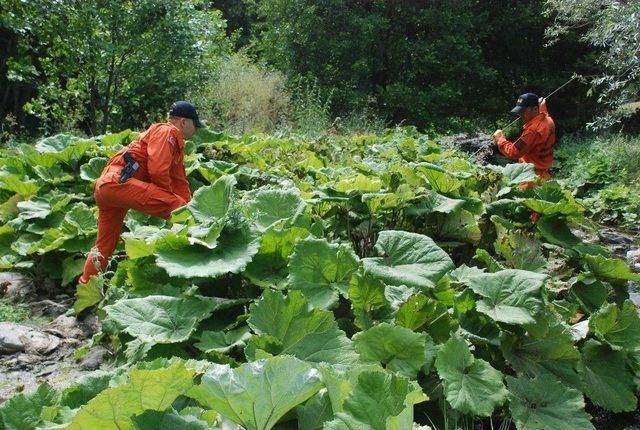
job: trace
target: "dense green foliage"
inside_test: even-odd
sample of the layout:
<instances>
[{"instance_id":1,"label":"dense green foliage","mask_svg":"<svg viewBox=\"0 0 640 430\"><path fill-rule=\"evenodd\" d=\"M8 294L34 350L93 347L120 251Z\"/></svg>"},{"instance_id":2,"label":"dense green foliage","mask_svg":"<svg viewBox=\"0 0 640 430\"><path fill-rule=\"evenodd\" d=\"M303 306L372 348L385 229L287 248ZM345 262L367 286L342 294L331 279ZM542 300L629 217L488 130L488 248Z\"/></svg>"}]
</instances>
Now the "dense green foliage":
<instances>
[{"instance_id":1,"label":"dense green foliage","mask_svg":"<svg viewBox=\"0 0 640 430\"><path fill-rule=\"evenodd\" d=\"M611 225L621 225L634 233L639 233L640 209L640 171L638 167L640 160L640 139L623 135L605 135L598 137L581 137L565 136L557 149L555 167L557 174L565 179L566 184L583 203L590 217L599 223Z\"/></svg>"},{"instance_id":2,"label":"dense green foliage","mask_svg":"<svg viewBox=\"0 0 640 430\"><path fill-rule=\"evenodd\" d=\"M574 28L586 28L582 37L591 45L599 49L598 61L605 71L593 77L592 82L600 100L609 108L609 113L591 124L600 127L607 126L623 117L628 116L638 109L637 103L640 98L640 54L637 49L640 38L640 3L636 1L619 1L585 0L578 2L571 0L547 0L547 4L555 19L554 24L548 30L548 34L556 38L569 32Z\"/></svg>"},{"instance_id":3,"label":"dense green foliage","mask_svg":"<svg viewBox=\"0 0 640 430\"><path fill-rule=\"evenodd\" d=\"M586 397L597 406L616 412L636 409L640 318L628 298L627 281L640 279L602 247L582 241L573 231L586 228L585 209L569 191L554 181L524 192L519 186L535 177L532 165L480 166L407 127L376 135L357 135L313 141L257 135L234 137L202 130L187 146L186 165L194 199L166 221L129 213L119 255L104 274L77 289L76 313L97 307L102 329L78 354L101 342L113 350L115 370L92 374L60 392L44 384L36 392L18 395L0 406L4 429L28 427L86 429L214 428L277 429L407 429L439 419L444 410L450 420L463 416L484 419L510 416L518 429L593 429L584 407ZM97 220L90 189L107 157L137 136L129 130L88 140L62 134L3 152L0 161L2 267L42 272L68 285L82 270L83 256L94 240ZM529 220L532 209L542 215L535 225Z\"/></svg>"},{"instance_id":4,"label":"dense green foliage","mask_svg":"<svg viewBox=\"0 0 640 430\"><path fill-rule=\"evenodd\" d=\"M330 0L326 2L265 0L167 2L158 0L131 1L97 0L29 1L3 0L0 9L0 34L5 42L0 50L0 136L3 140L17 132L37 135L76 129L88 135L129 127L141 128L165 113L170 101L199 93L201 104L211 107L217 100L202 100L209 94L215 99L216 91L201 90L204 83L214 81L221 75L220 66L235 47L247 49L256 63L237 75L246 78L245 86L261 87L251 79L256 66L286 77L292 104L285 130L296 126L296 121L312 123L307 106L310 92L317 96L321 122L331 125L336 117L368 116L395 124L402 122L424 129L452 130L484 128L505 117L516 96L528 90L544 96L575 74L608 78L595 82L594 97L587 97L588 88L576 81L549 103L561 131L578 130L602 111L596 100L635 101L637 53L626 47L638 34L630 23L622 20L614 33L606 23L617 23L620 14L632 22L632 1L628 13L608 8L600 24L585 34L582 24L595 1L583 1L585 10L537 0L407 2ZM545 33L552 25L563 25L562 36L549 46ZM261 110L282 110L281 97ZM252 104L251 91L238 104ZM225 118L212 117L214 123L228 125ZM248 109L244 108L229 115L233 119ZM581 11L578 17L562 11ZM274 127L271 118L264 128Z\"/></svg>"},{"instance_id":5,"label":"dense green foliage","mask_svg":"<svg viewBox=\"0 0 640 430\"><path fill-rule=\"evenodd\" d=\"M467 1L395 2L383 1L361 2L334 0L328 2L264 0L256 3L257 22L248 29L254 34L254 47L260 57L292 77L317 78L326 97L331 97L334 110L341 115L354 109L371 109L395 124L401 121L421 127L437 126L441 133L444 127L455 130L463 126L476 128L505 114L519 93L530 91L546 95L576 73L591 74L595 72L591 55L593 50L570 33L556 45L546 47L544 33L551 21L543 16L544 7L541 1ZM550 102L563 127L578 129L593 115L594 102L585 96L586 88L576 85L565 90L561 99Z\"/></svg>"},{"instance_id":6,"label":"dense green foliage","mask_svg":"<svg viewBox=\"0 0 640 430\"><path fill-rule=\"evenodd\" d=\"M224 31L225 25L219 12L205 8L200 0L173 2L155 0L133 1L97 0L86 1L2 0L0 11L0 33L4 46L0 54L0 120L12 113L19 126L44 131L78 129L89 134L103 133L109 128L138 127L166 114L168 101L184 97L187 88L198 86L211 71L220 55L230 47Z\"/></svg>"}]
</instances>

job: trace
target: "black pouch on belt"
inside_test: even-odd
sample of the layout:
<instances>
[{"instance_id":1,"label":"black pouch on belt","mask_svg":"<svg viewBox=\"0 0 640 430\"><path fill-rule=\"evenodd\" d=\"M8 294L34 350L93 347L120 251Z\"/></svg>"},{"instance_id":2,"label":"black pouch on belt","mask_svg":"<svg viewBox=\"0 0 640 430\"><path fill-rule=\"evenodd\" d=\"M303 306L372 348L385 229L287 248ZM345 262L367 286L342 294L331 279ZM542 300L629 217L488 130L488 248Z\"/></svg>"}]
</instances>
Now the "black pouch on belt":
<instances>
[{"instance_id":1,"label":"black pouch on belt","mask_svg":"<svg viewBox=\"0 0 640 430\"><path fill-rule=\"evenodd\" d=\"M128 152L124 152L123 157L125 161L125 165L122 170L119 180L120 184L124 183L133 176L139 167L139 163L135 161L135 160Z\"/></svg>"}]
</instances>

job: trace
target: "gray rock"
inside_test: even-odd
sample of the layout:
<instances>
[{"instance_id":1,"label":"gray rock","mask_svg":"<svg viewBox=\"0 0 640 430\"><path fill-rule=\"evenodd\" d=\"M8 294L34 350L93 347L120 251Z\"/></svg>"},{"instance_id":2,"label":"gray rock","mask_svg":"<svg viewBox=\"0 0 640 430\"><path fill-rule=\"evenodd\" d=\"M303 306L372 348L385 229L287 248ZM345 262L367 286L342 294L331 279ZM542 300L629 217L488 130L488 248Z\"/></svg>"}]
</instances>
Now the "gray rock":
<instances>
[{"instance_id":1,"label":"gray rock","mask_svg":"<svg viewBox=\"0 0 640 430\"><path fill-rule=\"evenodd\" d=\"M3 295L9 298L23 298L33 291L34 287L32 280L23 274L16 272L0 272L0 295Z\"/></svg>"},{"instance_id":2,"label":"gray rock","mask_svg":"<svg viewBox=\"0 0 640 430\"><path fill-rule=\"evenodd\" d=\"M636 249L632 249L628 251L627 250L626 256L627 262L631 268L634 272L640 273L640 248Z\"/></svg>"},{"instance_id":3,"label":"gray rock","mask_svg":"<svg viewBox=\"0 0 640 430\"><path fill-rule=\"evenodd\" d=\"M598 232L598 236L603 243L619 245L628 245L633 243L634 241L633 237L611 229L604 229Z\"/></svg>"},{"instance_id":4,"label":"gray rock","mask_svg":"<svg viewBox=\"0 0 640 430\"><path fill-rule=\"evenodd\" d=\"M0 322L0 355L5 354L10 354L23 351L30 354L48 354L57 348L60 344L60 338L43 332L35 328L10 322Z\"/></svg>"},{"instance_id":5,"label":"gray rock","mask_svg":"<svg viewBox=\"0 0 640 430\"><path fill-rule=\"evenodd\" d=\"M45 329L47 332L66 339L75 339L84 338L84 332L80 326L76 318L71 316L61 315L47 325Z\"/></svg>"},{"instance_id":6,"label":"gray rock","mask_svg":"<svg viewBox=\"0 0 640 430\"><path fill-rule=\"evenodd\" d=\"M79 365L81 369L86 370L94 370L98 369L104 360L104 357L108 354L108 350L104 347L99 345L90 350L90 351L79 360Z\"/></svg>"}]
</instances>

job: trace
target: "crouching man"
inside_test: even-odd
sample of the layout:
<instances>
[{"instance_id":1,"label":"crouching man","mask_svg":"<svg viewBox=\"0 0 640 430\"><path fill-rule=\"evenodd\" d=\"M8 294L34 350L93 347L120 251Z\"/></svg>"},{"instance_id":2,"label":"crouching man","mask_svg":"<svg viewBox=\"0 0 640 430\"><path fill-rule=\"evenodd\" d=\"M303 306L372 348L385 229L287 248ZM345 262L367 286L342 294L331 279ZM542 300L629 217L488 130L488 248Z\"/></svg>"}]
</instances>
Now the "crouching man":
<instances>
[{"instance_id":1,"label":"crouching man","mask_svg":"<svg viewBox=\"0 0 640 430\"><path fill-rule=\"evenodd\" d=\"M532 163L539 178L538 184L541 180L547 180L551 178L549 171L553 163L553 154L556 141L555 124L548 112L545 99L531 93L527 93L520 96L511 112L519 114L524 123L524 128L520 137L512 143L505 138L502 130L497 130L494 134L494 139L501 153L508 158L518 160L523 163ZM531 182L526 184L525 188L530 188L536 186L537 182Z\"/></svg>"},{"instance_id":2,"label":"crouching man","mask_svg":"<svg viewBox=\"0 0 640 430\"><path fill-rule=\"evenodd\" d=\"M190 201L191 195L184 168L184 151L185 139L189 139L195 134L196 128L202 127L194 105L185 101L177 101L171 106L167 123L154 123L134 141L114 155L108 162L94 186L94 194L98 209L98 230L96 244L88 254L79 283L87 283L91 276L103 272L118 243L124 219L129 209L133 209L149 215L168 218L173 210L184 205Z\"/></svg>"}]
</instances>

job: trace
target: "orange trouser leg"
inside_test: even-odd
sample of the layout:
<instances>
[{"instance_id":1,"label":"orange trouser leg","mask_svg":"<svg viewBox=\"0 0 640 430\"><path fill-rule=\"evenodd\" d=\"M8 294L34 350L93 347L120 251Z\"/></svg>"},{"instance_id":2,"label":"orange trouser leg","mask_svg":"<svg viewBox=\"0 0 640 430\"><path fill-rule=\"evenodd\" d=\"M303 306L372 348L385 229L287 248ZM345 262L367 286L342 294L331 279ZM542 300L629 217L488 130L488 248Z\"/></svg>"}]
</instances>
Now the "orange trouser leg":
<instances>
[{"instance_id":1,"label":"orange trouser leg","mask_svg":"<svg viewBox=\"0 0 640 430\"><path fill-rule=\"evenodd\" d=\"M84 266L84 271L78 283L85 283L89 281L90 276L97 274L96 260L99 263L101 270L105 270L108 261L115 249L121 233L124 218L129 209L134 209L149 215L168 218L173 210L186 204L182 198L155 185L132 178L122 185L114 182L96 183L95 196L99 211L98 224L98 232L96 244L88 256Z\"/></svg>"}]
</instances>

